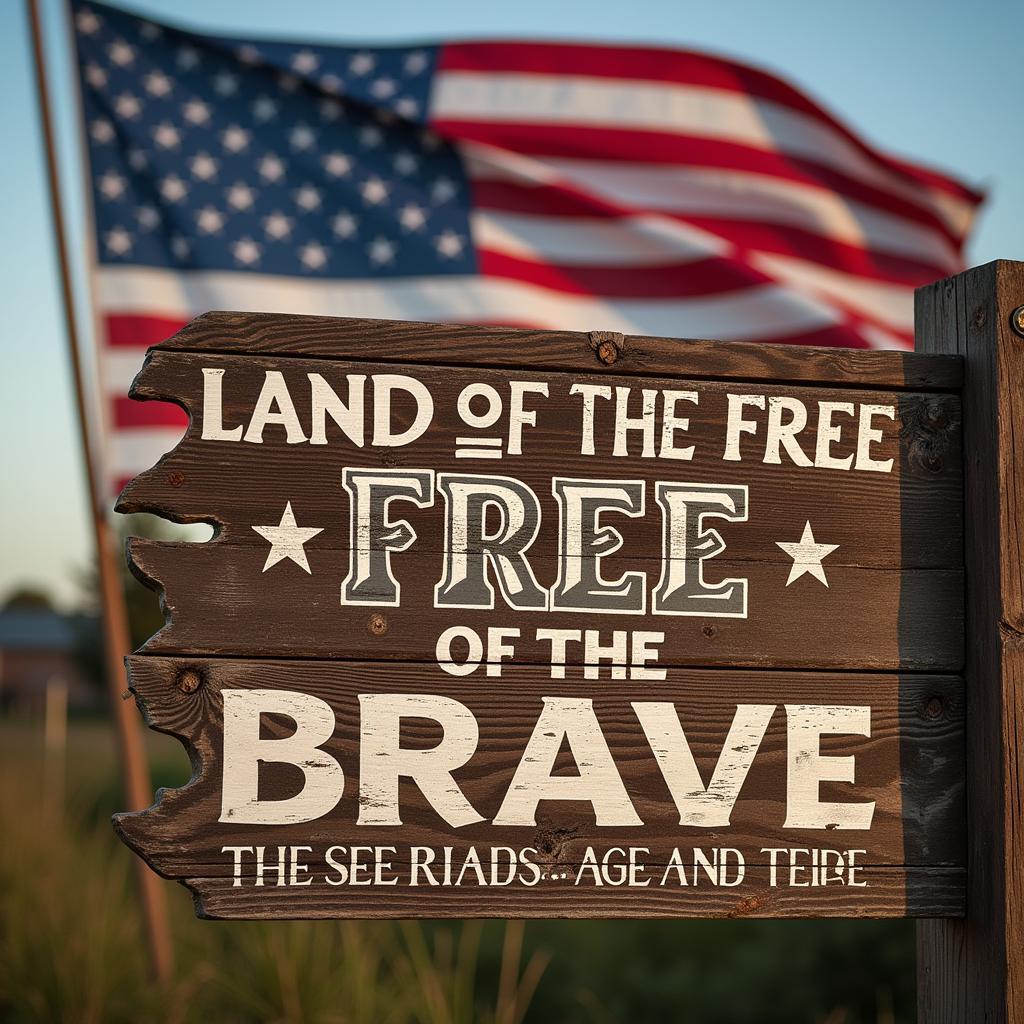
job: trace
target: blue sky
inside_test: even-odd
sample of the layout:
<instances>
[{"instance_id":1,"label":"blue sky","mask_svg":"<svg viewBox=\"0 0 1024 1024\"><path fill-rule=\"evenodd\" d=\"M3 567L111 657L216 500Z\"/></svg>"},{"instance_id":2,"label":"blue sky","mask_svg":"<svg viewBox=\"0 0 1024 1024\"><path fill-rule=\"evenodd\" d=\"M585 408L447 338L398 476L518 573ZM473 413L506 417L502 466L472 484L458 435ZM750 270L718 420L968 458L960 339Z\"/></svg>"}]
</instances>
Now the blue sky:
<instances>
[{"instance_id":1,"label":"blue sky","mask_svg":"<svg viewBox=\"0 0 1024 1024\"><path fill-rule=\"evenodd\" d=\"M917 0L859 0L855 3L780 0L631 0L627 3L592 0L517 0L513 3L429 2L352 3L333 0L134 0L121 6L192 27L228 34L361 43L477 37L562 38L641 41L703 48L781 73L824 104L872 142L899 155L936 165L991 193L967 256L972 264L999 258L1024 259L1024 139L1019 118L1024 95L1024 66L1015 43L1024 33L1024 3L996 0L968 4ZM0 7L0 215L5 244L0 249L0 279L3 283L0 473L3 481L3 545L0 555L0 596L22 581L43 584L65 603L75 596L73 576L92 556L79 446L57 284L24 10L20 1L8 0ZM42 0L69 213L75 244L81 239L80 177L62 3Z\"/></svg>"}]
</instances>

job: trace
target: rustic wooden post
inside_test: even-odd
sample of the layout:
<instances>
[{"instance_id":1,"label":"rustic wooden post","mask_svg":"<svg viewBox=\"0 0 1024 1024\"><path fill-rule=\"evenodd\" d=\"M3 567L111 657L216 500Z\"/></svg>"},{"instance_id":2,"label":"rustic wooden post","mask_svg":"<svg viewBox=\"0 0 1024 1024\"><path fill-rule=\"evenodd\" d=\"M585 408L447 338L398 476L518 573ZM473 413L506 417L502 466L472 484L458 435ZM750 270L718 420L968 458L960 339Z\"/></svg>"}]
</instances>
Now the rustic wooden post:
<instances>
[{"instance_id":1,"label":"rustic wooden post","mask_svg":"<svg viewBox=\"0 0 1024 1024\"><path fill-rule=\"evenodd\" d=\"M965 359L964 389L966 620L967 863L968 867L967 917L961 920L923 921L918 926L919 1019L926 1024L1024 1021L1024 862L1022 732L1024 725L1024 366L1024 318L1018 311L1024 304L1024 263L997 261L919 290L916 311L917 348L923 352L957 354Z\"/></svg>"}]
</instances>

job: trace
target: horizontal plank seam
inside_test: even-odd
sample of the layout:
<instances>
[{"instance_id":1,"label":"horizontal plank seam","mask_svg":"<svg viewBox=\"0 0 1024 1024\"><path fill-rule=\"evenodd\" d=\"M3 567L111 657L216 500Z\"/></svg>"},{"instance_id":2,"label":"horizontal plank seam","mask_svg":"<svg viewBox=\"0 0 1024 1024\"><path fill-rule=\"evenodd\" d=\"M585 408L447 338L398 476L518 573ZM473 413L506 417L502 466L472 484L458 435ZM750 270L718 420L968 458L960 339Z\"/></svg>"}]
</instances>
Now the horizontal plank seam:
<instances>
[{"instance_id":1,"label":"horizontal plank seam","mask_svg":"<svg viewBox=\"0 0 1024 1024\"><path fill-rule=\"evenodd\" d=\"M436 660L427 658L375 658L364 656L328 655L264 655L244 653L199 653L195 651L146 650L143 646L127 657L161 658L193 661L209 660L222 661L251 661L287 663L292 662L317 662L388 667L403 665L439 666ZM891 677L909 675L964 682L964 671L956 669L881 669L869 666L852 668L790 667L775 665L763 668L755 665L735 666L666 662L644 667L700 671L760 674L768 672L793 674ZM552 661L514 661L492 662L481 660L479 665L500 664L506 668L517 667L549 667ZM611 663L555 662L568 668L598 667L608 670ZM592 680L555 679L555 683L580 682L596 682ZM452 680L466 680L470 677L453 677ZM644 680L632 680L639 683L648 682ZM616 680L623 683L631 680ZM629 668L628 663L621 667Z\"/></svg>"}]
</instances>

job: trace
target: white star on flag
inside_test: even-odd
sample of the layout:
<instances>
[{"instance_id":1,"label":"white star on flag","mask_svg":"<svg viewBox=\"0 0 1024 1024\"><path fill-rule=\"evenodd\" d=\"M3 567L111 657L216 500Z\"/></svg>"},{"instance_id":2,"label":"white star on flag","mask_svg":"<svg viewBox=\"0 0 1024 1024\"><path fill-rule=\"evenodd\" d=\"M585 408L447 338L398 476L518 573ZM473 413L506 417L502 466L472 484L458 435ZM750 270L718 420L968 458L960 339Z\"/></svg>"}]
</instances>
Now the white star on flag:
<instances>
[{"instance_id":1,"label":"white star on flag","mask_svg":"<svg viewBox=\"0 0 1024 1024\"><path fill-rule=\"evenodd\" d=\"M778 546L794 559L786 584L787 587L806 573L810 573L827 587L829 586L821 560L838 548L836 544L816 544L809 519L806 523L799 542L776 542Z\"/></svg>"},{"instance_id":2,"label":"white star on flag","mask_svg":"<svg viewBox=\"0 0 1024 1024\"><path fill-rule=\"evenodd\" d=\"M271 548L263 568L264 573L270 568L285 559L290 559L307 573L312 575L304 549L304 544L323 531L323 528L301 528L297 525L290 501L286 505L279 526L252 526L253 530L270 542Z\"/></svg>"}]
</instances>

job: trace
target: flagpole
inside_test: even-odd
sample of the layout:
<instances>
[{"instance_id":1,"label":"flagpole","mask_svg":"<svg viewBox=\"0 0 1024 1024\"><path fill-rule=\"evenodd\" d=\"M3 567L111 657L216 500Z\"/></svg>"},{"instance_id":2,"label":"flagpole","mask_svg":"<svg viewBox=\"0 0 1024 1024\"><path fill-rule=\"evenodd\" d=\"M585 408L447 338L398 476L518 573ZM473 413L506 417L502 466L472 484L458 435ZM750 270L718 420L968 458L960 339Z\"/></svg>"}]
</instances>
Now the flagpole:
<instances>
[{"instance_id":1,"label":"flagpole","mask_svg":"<svg viewBox=\"0 0 1024 1024\"><path fill-rule=\"evenodd\" d=\"M123 659L131 650L127 611L112 532L105 508L103 484L94 459L95 448L90 422L63 209L60 197L59 178L38 0L25 0L32 41L35 74L64 317L74 382L80 435L84 451L90 512L94 531L101 596L105 654L105 673L116 726L126 803L130 810L143 810L152 803L152 790L136 707L122 699L125 676ZM134 858L152 972L159 982L169 981L172 971L172 950L164 889L158 876L142 861Z\"/></svg>"}]
</instances>

